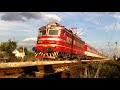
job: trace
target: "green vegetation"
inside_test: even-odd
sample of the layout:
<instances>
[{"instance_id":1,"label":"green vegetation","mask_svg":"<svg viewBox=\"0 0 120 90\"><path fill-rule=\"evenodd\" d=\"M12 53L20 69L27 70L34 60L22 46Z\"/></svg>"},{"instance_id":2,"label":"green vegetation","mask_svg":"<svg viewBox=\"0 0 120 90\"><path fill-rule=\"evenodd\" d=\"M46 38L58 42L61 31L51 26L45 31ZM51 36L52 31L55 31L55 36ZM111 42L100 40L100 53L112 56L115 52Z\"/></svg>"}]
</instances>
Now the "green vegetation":
<instances>
[{"instance_id":1,"label":"green vegetation","mask_svg":"<svg viewBox=\"0 0 120 90\"><path fill-rule=\"evenodd\" d=\"M16 46L17 48L17 42L15 41L9 40L6 42L1 42L0 47L0 58L7 59L11 59L15 58L14 55L13 53L12 55L12 51L15 50Z\"/></svg>"},{"instance_id":2,"label":"green vegetation","mask_svg":"<svg viewBox=\"0 0 120 90\"><path fill-rule=\"evenodd\" d=\"M105 62L102 66L100 71L100 75L98 75L102 78L120 78L120 62L114 61L110 61L112 62Z\"/></svg>"},{"instance_id":3,"label":"green vegetation","mask_svg":"<svg viewBox=\"0 0 120 90\"><path fill-rule=\"evenodd\" d=\"M72 67L71 70L71 78L120 78L120 62L116 61L111 61L107 62L97 63L85 64L81 65Z\"/></svg>"},{"instance_id":4,"label":"green vegetation","mask_svg":"<svg viewBox=\"0 0 120 90\"><path fill-rule=\"evenodd\" d=\"M17 41L14 41L10 39L9 40L5 42L1 42L0 45L0 60L9 60L9 62L16 61L21 61L21 58L16 58L14 54L12 52L16 49L18 45L17 46ZM33 52L28 51L26 47L24 47L25 56L24 61L33 60L31 61L36 60L35 56ZM17 49L23 49L23 47L21 46Z\"/></svg>"}]
</instances>

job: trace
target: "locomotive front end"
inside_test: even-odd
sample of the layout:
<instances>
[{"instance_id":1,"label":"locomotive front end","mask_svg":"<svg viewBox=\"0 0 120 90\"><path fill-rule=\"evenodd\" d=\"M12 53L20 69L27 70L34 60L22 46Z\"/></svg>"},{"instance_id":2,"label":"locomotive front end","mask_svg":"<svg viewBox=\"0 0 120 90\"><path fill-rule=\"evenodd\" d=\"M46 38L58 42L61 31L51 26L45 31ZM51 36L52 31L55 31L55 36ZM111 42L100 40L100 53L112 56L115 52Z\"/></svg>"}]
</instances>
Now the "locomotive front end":
<instances>
[{"instance_id":1,"label":"locomotive front end","mask_svg":"<svg viewBox=\"0 0 120 90\"><path fill-rule=\"evenodd\" d=\"M46 26L44 26L39 29L37 43L35 47L34 46L33 51L35 51L35 54L36 58L49 58L53 59L57 58L59 50L60 52L61 50L62 49L58 47L60 46L62 39L60 38L61 32L61 28L56 25L56 23L51 23Z\"/></svg>"}]
</instances>

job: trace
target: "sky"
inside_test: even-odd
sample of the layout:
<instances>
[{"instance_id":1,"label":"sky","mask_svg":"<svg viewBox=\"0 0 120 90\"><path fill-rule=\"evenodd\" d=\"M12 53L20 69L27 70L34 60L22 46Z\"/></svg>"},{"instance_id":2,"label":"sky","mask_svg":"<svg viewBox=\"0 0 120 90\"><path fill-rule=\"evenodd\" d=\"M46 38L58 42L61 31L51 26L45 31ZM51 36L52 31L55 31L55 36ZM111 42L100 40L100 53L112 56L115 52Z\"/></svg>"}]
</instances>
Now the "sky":
<instances>
[{"instance_id":1,"label":"sky","mask_svg":"<svg viewBox=\"0 0 120 90\"><path fill-rule=\"evenodd\" d=\"M37 38L38 33L38 29L42 26L54 21L61 24L62 25L69 29L74 28L72 27L78 28L73 31L78 33L76 34L80 37L87 43L94 47L100 51L101 51L106 55L112 56L114 52L115 44L115 42L118 42L118 49L120 52L120 16L120 12L0 12L0 42L3 42L8 40L9 39L15 40L18 41L18 45L28 47L29 49L35 46ZM120 55L120 53L119 51L118 55Z\"/></svg>"}]
</instances>

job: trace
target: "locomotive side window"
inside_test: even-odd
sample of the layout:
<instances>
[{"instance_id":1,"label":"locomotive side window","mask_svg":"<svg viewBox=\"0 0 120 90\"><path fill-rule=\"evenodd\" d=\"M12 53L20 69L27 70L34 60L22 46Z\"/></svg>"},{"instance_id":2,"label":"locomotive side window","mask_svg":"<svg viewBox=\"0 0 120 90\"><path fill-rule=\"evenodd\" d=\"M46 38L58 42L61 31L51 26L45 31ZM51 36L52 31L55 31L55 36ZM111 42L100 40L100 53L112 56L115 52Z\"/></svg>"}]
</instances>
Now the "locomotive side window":
<instances>
[{"instance_id":1,"label":"locomotive side window","mask_svg":"<svg viewBox=\"0 0 120 90\"><path fill-rule=\"evenodd\" d=\"M74 45L78 47L83 48L84 44L82 42L78 42L74 40L73 42L73 46Z\"/></svg>"},{"instance_id":2,"label":"locomotive side window","mask_svg":"<svg viewBox=\"0 0 120 90\"><path fill-rule=\"evenodd\" d=\"M72 39L69 37L67 37L67 43L72 44Z\"/></svg>"},{"instance_id":3,"label":"locomotive side window","mask_svg":"<svg viewBox=\"0 0 120 90\"><path fill-rule=\"evenodd\" d=\"M66 32L63 32L62 35L62 37L65 37Z\"/></svg>"},{"instance_id":4,"label":"locomotive side window","mask_svg":"<svg viewBox=\"0 0 120 90\"><path fill-rule=\"evenodd\" d=\"M59 35L59 30L49 30L48 35Z\"/></svg>"},{"instance_id":5,"label":"locomotive side window","mask_svg":"<svg viewBox=\"0 0 120 90\"><path fill-rule=\"evenodd\" d=\"M46 34L46 30L40 30L39 33L39 35L45 35Z\"/></svg>"}]
</instances>

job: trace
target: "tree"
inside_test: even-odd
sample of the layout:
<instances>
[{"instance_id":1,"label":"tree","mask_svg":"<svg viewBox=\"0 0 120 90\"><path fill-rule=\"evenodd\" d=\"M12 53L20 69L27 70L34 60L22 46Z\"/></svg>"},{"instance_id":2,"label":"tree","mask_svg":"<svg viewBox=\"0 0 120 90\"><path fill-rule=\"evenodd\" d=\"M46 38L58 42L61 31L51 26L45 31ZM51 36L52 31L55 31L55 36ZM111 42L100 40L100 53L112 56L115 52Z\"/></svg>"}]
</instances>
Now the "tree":
<instances>
[{"instance_id":1,"label":"tree","mask_svg":"<svg viewBox=\"0 0 120 90\"><path fill-rule=\"evenodd\" d=\"M6 58L11 59L15 58L14 54L11 52L15 50L17 46L17 42L9 39L7 42L2 42L0 45L1 58Z\"/></svg>"},{"instance_id":2,"label":"tree","mask_svg":"<svg viewBox=\"0 0 120 90\"><path fill-rule=\"evenodd\" d=\"M2 42L0 45L0 51L2 51L8 53L12 53L12 51L16 49L17 45L17 42L15 41L13 41L9 39L7 42Z\"/></svg>"},{"instance_id":3,"label":"tree","mask_svg":"<svg viewBox=\"0 0 120 90\"><path fill-rule=\"evenodd\" d=\"M26 46L24 49L24 51L26 56L33 56L35 54L31 52L27 49L27 48Z\"/></svg>"}]
</instances>

